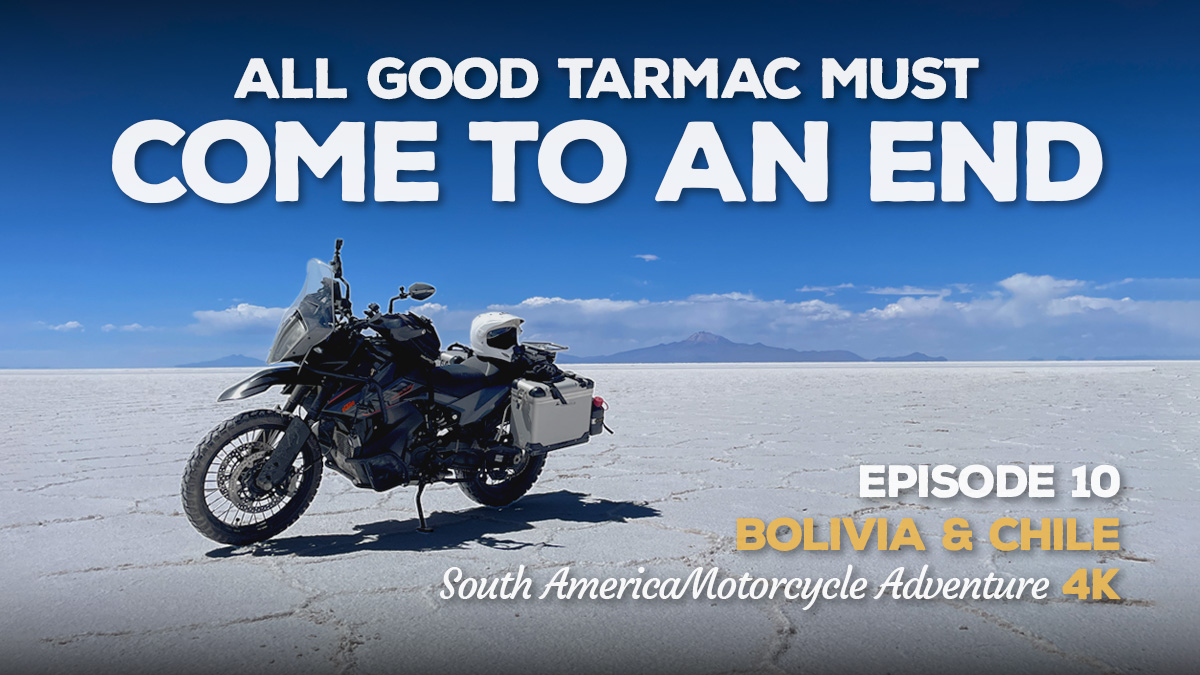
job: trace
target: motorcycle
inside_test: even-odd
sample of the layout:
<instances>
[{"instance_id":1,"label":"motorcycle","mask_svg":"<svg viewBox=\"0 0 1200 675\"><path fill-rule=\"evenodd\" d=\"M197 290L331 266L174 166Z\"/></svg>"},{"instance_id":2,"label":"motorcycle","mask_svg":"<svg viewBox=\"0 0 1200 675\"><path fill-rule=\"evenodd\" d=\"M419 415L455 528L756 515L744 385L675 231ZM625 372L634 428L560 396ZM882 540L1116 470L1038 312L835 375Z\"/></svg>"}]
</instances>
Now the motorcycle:
<instances>
[{"instance_id":1,"label":"motorcycle","mask_svg":"<svg viewBox=\"0 0 1200 675\"><path fill-rule=\"evenodd\" d=\"M431 320L411 312L395 312L397 300L426 301L436 291L430 284L414 283L391 298L386 314L373 302L360 318L354 315L340 255L343 241L338 239L332 261L310 260L302 292L285 312L268 356L268 367L222 392L218 401L242 400L281 385L287 401L276 408L245 411L216 426L197 446L185 468L181 499L186 517L201 534L223 544L242 545L266 540L292 525L312 502L326 467L348 479L357 487L383 491L415 483L419 531L430 531L420 500L426 485L437 482L456 483L471 500L492 507L503 507L522 497L540 476L548 452L586 442L604 429L605 402L593 394L594 382L557 367L554 356L567 347L548 342L520 342L522 318L500 312L481 313L471 324L469 346L455 343L444 350Z\"/></svg>"}]
</instances>

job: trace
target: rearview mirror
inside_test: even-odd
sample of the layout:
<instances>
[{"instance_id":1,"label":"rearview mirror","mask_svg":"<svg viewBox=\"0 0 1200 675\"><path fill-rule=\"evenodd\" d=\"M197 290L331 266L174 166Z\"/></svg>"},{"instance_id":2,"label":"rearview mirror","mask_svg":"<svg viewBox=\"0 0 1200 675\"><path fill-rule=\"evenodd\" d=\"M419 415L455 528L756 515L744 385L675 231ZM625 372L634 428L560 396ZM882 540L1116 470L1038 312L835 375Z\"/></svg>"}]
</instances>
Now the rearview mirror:
<instances>
[{"instance_id":1,"label":"rearview mirror","mask_svg":"<svg viewBox=\"0 0 1200 675\"><path fill-rule=\"evenodd\" d=\"M408 292L409 297L418 301L423 301L433 296L436 289L431 285L423 283L414 283L409 287Z\"/></svg>"}]
</instances>

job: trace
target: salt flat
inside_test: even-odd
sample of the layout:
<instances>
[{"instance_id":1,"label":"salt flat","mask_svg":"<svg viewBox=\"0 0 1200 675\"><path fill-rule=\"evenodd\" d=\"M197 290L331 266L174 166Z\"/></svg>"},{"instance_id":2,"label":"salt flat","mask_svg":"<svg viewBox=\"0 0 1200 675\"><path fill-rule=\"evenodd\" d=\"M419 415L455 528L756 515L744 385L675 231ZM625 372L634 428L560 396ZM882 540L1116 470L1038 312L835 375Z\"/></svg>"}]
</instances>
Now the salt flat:
<instances>
[{"instance_id":1,"label":"salt flat","mask_svg":"<svg viewBox=\"0 0 1200 675\"><path fill-rule=\"evenodd\" d=\"M425 496L435 534L417 534L411 487L380 494L359 490L329 471L309 512L294 527L267 544L237 549L217 545L194 532L180 512L179 481L187 457L206 430L243 408L274 406L277 395L218 405L215 396L247 370L0 371L0 397L7 413L0 423L0 654L5 672L194 672L231 669L261 672L848 672L1175 672L1200 662L1197 591L1200 362L1081 363L573 366L599 383L615 433L553 454L531 495L503 512L479 508L452 486L433 487ZM848 565L878 582L895 566L928 564L942 576L1048 576L1054 583L1048 601L830 601L803 612L799 603L779 601L446 601L438 597L444 570L455 565L472 575L502 574L522 566L543 581L564 564L580 575L682 575L694 567L715 565L730 576L841 576ZM1051 500L867 500L858 498L858 464L951 463L1058 463L1060 496ZM736 552L734 518L870 516L914 517L931 546L928 552ZM986 523L999 516L1119 516L1121 552L1000 553L983 544L968 553L939 551L941 520L954 515ZM1057 594L1071 569L1120 566L1120 602L1076 602ZM1068 469L1079 464L1112 464L1122 471L1123 489L1113 500L1071 500Z\"/></svg>"}]
</instances>

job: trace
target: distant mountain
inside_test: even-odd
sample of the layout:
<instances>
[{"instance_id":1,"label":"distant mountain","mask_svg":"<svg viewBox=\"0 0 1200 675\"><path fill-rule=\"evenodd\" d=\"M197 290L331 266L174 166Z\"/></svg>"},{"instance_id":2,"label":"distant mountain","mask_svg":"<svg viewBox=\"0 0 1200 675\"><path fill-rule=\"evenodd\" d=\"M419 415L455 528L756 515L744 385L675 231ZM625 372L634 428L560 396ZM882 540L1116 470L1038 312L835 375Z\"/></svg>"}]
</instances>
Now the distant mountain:
<instances>
[{"instance_id":1,"label":"distant mountain","mask_svg":"<svg viewBox=\"0 0 1200 675\"><path fill-rule=\"evenodd\" d=\"M871 360L877 362L944 362L948 360L945 356L930 356L920 352L914 352L905 356L885 357L878 357Z\"/></svg>"},{"instance_id":2,"label":"distant mountain","mask_svg":"<svg viewBox=\"0 0 1200 675\"><path fill-rule=\"evenodd\" d=\"M208 361L179 365L180 368L194 368L249 367L261 367L266 365L264 360L245 356L240 355L231 355Z\"/></svg>"},{"instance_id":3,"label":"distant mountain","mask_svg":"<svg viewBox=\"0 0 1200 675\"><path fill-rule=\"evenodd\" d=\"M723 363L746 362L861 362L867 360L853 352L842 350L818 351L805 351L767 346L760 343L750 344L736 343L718 335L701 331L682 341L622 352L607 356L581 358L562 354L559 358L560 362L615 363Z\"/></svg>"}]
</instances>

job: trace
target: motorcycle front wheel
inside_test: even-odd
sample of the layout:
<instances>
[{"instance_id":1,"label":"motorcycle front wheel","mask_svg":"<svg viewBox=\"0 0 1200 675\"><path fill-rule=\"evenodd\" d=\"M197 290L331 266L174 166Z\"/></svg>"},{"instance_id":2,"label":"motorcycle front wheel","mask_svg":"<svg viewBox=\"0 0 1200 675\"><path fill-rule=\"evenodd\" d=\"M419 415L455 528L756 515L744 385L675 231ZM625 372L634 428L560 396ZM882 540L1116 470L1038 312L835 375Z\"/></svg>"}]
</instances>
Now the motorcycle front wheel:
<instances>
[{"instance_id":1,"label":"motorcycle front wheel","mask_svg":"<svg viewBox=\"0 0 1200 675\"><path fill-rule=\"evenodd\" d=\"M256 485L255 479L282 438L290 420L288 415L274 410L255 410L242 413L218 425L199 443L185 469L182 485L183 509L191 524L204 536L223 544L242 545L265 540L281 532L294 523L310 504L320 483L322 468L319 448L313 438L304 446L282 481L271 490L263 490Z\"/></svg>"},{"instance_id":2,"label":"motorcycle front wheel","mask_svg":"<svg viewBox=\"0 0 1200 675\"><path fill-rule=\"evenodd\" d=\"M459 488L470 498L477 503L497 508L509 505L527 493L539 476L545 463L545 454L526 456L524 463L516 467L500 470L482 470L473 475L459 475Z\"/></svg>"}]
</instances>

